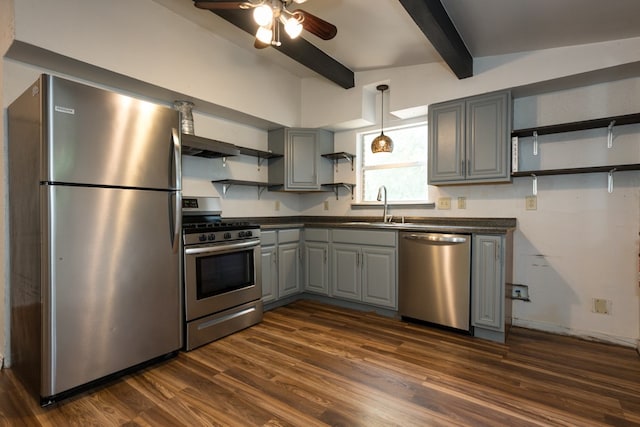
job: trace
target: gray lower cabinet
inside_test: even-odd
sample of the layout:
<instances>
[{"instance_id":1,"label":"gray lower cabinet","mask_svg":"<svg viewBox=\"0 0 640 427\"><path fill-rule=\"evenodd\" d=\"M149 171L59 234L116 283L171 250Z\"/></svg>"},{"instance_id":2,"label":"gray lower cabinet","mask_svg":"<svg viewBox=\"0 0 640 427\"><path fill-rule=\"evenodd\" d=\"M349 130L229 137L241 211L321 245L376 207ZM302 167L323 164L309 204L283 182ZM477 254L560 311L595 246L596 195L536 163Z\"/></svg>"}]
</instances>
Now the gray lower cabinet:
<instances>
[{"instance_id":1,"label":"gray lower cabinet","mask_svg":"<svg viewBox=\"0 0 640 427\"><path fill-rule=\"evenodd\" d=\"M300 242L292 242L288 243L283 243L278 245L278 297L280 298L296 294L301 292L301 268L300 264L301 256L301 246Z\"/></svg>"},{"instance_id":2,"label":"gray lower cabinet","mask_svg":"<svg viewBox=\"0 0 640 427\"><path fill-rule=\"evenodd\" d=\"M333 133L322 129L306 129L282 128L269 131L268 138L268 147L271 152L282 156L269 159L268 174L268 181L271 189L277 189L273 186L278 186L282 191L319 191L322 184L333 182L333 163L321 157L322 154L333 152Z\"/></svg>"},{"instance_id":3,"label":"gray lower cabinet","mask_svg":"<svg viewBox=\"0 0 640 427\"><path fill-rule=\"evenodd\" d=\"M511 99L510 92L498 92L433 105L429 106L429 184L436 185L482 182L510 182L510 142L511 120Z\"/></svg>"},{"instance_id":4,"label":"gray lower cabinet","mask_svg":"<svg viewBox=\"0 0 640 427\"><path fill-rule=\"evenodd\" d=\"M358 301L362 301L362 280L361 247L357 245L334 243L331 248L332 262L332 296Z\"/></svg>"},{"instance_id":5,"label":"gray lower cabinet","mask_svg":"<svg viewBox=\"0 0 640 427\"><path fill-rule=\"evenodd\" d=\"M307 228L305 230L304 257L304 267L303 271L304 279L304 291L324 295L329 295L329 229L321 229Z\"/></svg>"},{"instance_id":6,"label":"gray lower cabinet","mask_svg":"<svg viewBox=\"0 0 640 427\"><path fill-rule=\"evenodd\" d=\"M301 255L302 245L300 241L300 229L273 230L261 231L261 264L263 303L273 302L285 297L301 293Z\"/></svg>"},{"instance_id":7,"label":"gray lower cabinet","mask_svg":"<svg viewBox=\"0 0 640 427\"><path fill-rule=\"evenodd\" d=\"M509 327L511 323L511 302L510 295L506 295L506 282L510 281L511 269L507 267L511 261L510 248L511 236L499 235L487 235L475 234L473 238L472 277L472 324L474 328L474 335L483 338L504 342Z\"/></svg>"},{"instance_id":8,"label":"gray lower cabinet","mask_svg":"<svg viewBox=\"0 0 640 427\"><path fill-rule=\"evenodd\" d=\"M273 301L277 298L278 292L277 285L278 281L277 260L277 253L275 245L269 245L267 246L263 245L261 249L262 300L265 304Z\"/></svg>"},{"instance_id":9,"label":"gray lower cabinet","mask_svg":"<svg viewBox=\"0 0 640 427\"><path fill-rule=\"evenodd\" d=\"M332 230L332 241L330 249L331 257L331 295L335 297L362 302L388 308L397 309L397 232L355 230L346 230Z\"/></svg>"}]
</instances>

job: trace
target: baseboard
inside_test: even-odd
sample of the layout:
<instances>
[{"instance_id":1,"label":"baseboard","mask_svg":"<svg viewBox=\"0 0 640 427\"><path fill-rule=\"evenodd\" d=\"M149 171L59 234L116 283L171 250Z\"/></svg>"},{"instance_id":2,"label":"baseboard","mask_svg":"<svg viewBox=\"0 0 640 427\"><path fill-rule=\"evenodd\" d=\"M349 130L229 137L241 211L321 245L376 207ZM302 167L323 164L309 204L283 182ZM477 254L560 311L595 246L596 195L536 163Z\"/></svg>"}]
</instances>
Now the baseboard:
<instances>
[{"instance_id":1,"label":"baseboard","mask_svg":"<svg viewBox=\"0 0 640 427\"><path fill-rule=\"evenodd\" d=\"M533 329L556 334L571 336L587 340L614 344L626 347L636 348L640 354L640 340L626 337L622 337L591 331L584 331L565 327L544 322L513 318L512 325L529 329Z\"/></svg>"}]
</instances>

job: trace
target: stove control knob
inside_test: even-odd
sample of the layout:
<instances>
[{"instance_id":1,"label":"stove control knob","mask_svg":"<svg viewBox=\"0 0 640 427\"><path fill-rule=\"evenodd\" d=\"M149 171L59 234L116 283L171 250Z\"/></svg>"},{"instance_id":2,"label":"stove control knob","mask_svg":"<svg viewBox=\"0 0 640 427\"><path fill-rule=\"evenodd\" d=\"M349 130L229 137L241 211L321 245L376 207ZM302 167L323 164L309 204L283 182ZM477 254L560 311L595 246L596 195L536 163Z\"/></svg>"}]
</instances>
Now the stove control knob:
<instances>
[{"instance_id":1,"label":"stove control knob","mask_svg":"<svg viewBox=\"0 0 640 427\"><path fill-rule=\"evenodd\" d=\"M241 238L245 237L245 232L243 231L239 231L238 233L238 237Z\"/></svg>"},{"instance_id":2,"label":"stove control knob","mask_svg":"<svg viewBox=\"0 0 640 427\"><path fill-rule=\"evenodd\" d=\"M231 237L231 233L227 232L224 233L224 238L226 239L230 239Z\"/></svg>"},{"instance_id":3,"label":"stove control knob","mask_svg":"<svg viewBox=\"0 0 640 427\"><path fill-rule=\"evenodd\" d=\"M210 241L214 241L215 239L215 234L209 234L208 236L208 240Z\"/></svg>"},{"instance_id":4,"label":"stove control knob","mask_svg":"<svg viewBox=\"0 0 640 427\"><path fill-rule=\"evenodd\" d=\"M246 237L251 237L253 235L252 231L248 230L250 231L246 231L245 234Z\"/></svg>"},{"instance_id":5,"label":"stove control knob","mask_svg":"<svg viewBox=\"0 0 640 427\"><path fill-rule=\"evenodd\" d=\"M199 237L199 241L203 242L207 240L207 236L205 234L201 234Z\"/></svg>"}]
</instances>

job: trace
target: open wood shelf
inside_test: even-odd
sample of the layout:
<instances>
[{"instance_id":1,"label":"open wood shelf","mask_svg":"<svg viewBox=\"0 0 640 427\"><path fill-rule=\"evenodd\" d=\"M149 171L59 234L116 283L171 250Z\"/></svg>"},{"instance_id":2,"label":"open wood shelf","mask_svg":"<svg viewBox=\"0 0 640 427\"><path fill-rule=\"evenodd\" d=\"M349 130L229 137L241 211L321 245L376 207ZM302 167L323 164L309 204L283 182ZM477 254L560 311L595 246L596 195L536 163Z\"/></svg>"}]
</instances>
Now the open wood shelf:
<instances>
[{"instance_id":1,"label":"open wood shelf","mask_svg":"<svg viewBox=\"0 0 640 427\"><path fill-rule=\"evenodd\" d=\"M258 188L258 199L260 199L261 194L265 189L269 187L268 183L264 182L252 181L245 180L225 179L220 180L214 180L210 182L217 184L221 184L223 187L223 195L226 195L230 187L234 185L243 186L252 186Z\"/></svg>"},{"instance_id":2,"label":"open wood shelf","mask_svg":"<svg viewBox=\"0 0 640 427\"><path fill-rule=\"evenodd\" d=\"M626 164L622 165L610 165L604 166L582 167L575 168L555 169L520 171L512 173L512 177L528 177L533 175L537 176L560 175L572 174L591 173L595 173L616 171L623 171L640 170L640 164Z\"/></svg>"},{"instance_id":3,"label":"open wood shelf","mask_svg":"<svg viewBox=\"0 0 640 427\"><path fill-rule=\"evenodd\" d=\"M533 136L535 131L539 135L544 135L558 133L569 132L601 128L607 128L613 121L615 126L626 125L631 124L640 123L640 113L639 113L625 115L615 116L604 118L573 122L554 125L543 126L531 128L513 130L510 135L513 137L528 137Z\"/></svg>"},{"instance_id":4,"label":"open wood shelf","mask_svg":"<svg viewBox=\"0 0 640 427\"><path fill-rule=\"evenodd\" d=\"M266 151L237 146L241 154L256 157L263 159L267 159L279 157L283 157L283 154L276 154L270 151Z\"/></svg>"},{"instance_id":5,"label":"open wood shelf","mask_svg":"<svg viewBox=\"0 0 640 427\"><path fill-rule=\"evenodd\" d=\"M353 192L354 190L355 184L349 183L325 183L327 184L322 184L322 187L329 188L335 193L336 199L337 200L338 200L339 192L339 188L346 188L351 193L351 197L353 200L354 196Z\"/></svg>"},{"instance_id":6,"label":"open wood shelf","mask_svg":"<svg viewBox=\"0 0 640 427\"><path fill-rule=\"evenodd\" d=\"M330 153L322 154L321 156L328 159L333 160L337 171L337 167L338 161L344 159L350 162L352 172L354 169L354 160L356 156L353 154L345 152L336 152L334 153Z\"/></svg>"},{"instance_id":7,"label":"open wood shelf","mask_svg":"<svg viewBox=\"0 0 640 427\"><path fill-rule=\"evenodd\" d=\"M284 156L281 154L276 154L270 151L266 151L249 148L237 146L241 154L256 157L257 159L257 166L259 171L264 161L273 158L278 158Z\"/></svg>"}]
</instances>

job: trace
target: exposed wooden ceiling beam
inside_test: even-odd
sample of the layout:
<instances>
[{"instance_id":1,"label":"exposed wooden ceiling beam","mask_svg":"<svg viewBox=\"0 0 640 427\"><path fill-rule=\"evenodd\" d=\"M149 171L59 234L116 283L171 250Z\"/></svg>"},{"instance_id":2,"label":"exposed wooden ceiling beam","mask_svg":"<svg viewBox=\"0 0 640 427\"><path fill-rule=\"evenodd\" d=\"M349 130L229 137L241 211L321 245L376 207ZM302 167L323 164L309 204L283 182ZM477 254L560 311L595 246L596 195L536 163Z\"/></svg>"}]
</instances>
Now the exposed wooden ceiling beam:
<instances>
[{"instance_id":1,"label":"exposed wooden ceiling beam","mask_svg":"<svg viewBox=\"0 0 640 427\"><path fill-rule=\"evenodd\" d=\"M415 22L459 79L461 79L473 76L473 58L464 43L443 6L440 0L399 0L402 5L407 11Z\"/></svg>"},{"instance_id":2,"label":"exposed wooden ceiling beam","mask_svg":"<svg viewBox=\"0 0 640 427\"><path fill-rule=\"evenodd\" d=\"M354 72L334 59L306 40L301 37L291 40L285 36L280 46L274 48L298 62L342 87L346 89L353 88L355 84ZM255 34L257 29L255 24L251 18L253 15L245 10L216 9L211 11L239 28L251 34Z\"/></svg>"}]
</instances>

